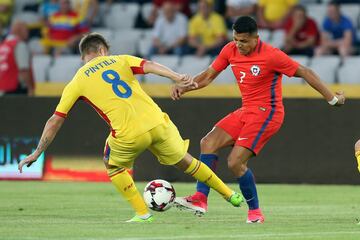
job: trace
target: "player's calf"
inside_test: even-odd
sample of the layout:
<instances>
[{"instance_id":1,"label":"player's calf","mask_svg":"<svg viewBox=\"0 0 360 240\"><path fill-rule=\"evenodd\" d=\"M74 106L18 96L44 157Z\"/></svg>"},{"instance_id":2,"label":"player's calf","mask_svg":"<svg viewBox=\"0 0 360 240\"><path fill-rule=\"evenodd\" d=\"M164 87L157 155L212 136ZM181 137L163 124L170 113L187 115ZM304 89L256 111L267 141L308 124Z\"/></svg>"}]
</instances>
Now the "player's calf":
<instances>
[{"instance_id":1,"label":"player's calf","mask_svg":"<svg viewBox=\"0 0 360 240\"><path fill-rule=\"evenodd\" d=\"M107 165L108 174L113 184L124 199L128 201L136 213L136 216L128 221L133 222L152 222L153 220L152 216L149 211L142 197L137 189L133 180L131 176L125 168L109 165Z\"/></svg>"}]
</instances>

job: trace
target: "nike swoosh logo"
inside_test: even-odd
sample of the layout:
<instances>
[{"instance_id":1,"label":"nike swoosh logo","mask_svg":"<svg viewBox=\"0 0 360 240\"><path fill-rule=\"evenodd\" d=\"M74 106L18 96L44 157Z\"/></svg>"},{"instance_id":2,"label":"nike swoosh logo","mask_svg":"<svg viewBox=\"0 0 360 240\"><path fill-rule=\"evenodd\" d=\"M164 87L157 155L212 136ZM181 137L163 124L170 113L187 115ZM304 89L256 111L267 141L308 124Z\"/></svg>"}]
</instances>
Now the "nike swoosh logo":
<instances>
[{"instance_id":1,"label":"nike swoosh logo","mask_svg":"<svg viewBox=\"0 0 360 240\"><path fill-rule=\"evenodd\" d=\"M247 138L243 138L239 137L238 139L239 141L249 139Z\"/></svg>"},{"instance_id":2,"label":"nike swoosh logo","mask_svg":"<svg viewBox=\"0 0 360 240\"><path fill-rule=\"evenodd\" d=\"M231 67L236 67L236 65L234 64L230 64Z\"/></svg>"}]
</instances>

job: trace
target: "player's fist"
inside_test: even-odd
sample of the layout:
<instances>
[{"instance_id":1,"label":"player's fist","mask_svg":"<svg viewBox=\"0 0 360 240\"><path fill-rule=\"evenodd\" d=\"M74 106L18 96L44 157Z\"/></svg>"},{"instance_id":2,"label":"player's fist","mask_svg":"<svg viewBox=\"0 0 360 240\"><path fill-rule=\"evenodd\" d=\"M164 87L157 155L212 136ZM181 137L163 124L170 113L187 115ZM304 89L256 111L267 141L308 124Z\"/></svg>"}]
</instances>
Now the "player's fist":
<instances>
[{"instance_id":1,"label":"player's fist","mask_svg":"<svg viewBox=\"0 0 360 240\"><path fill-rule=\"evenodd\" d=\"M338 91L340 92L336 92L336 96L338 100L336 104L334 105L337 106L341 106L345 104L345 96L343 91Z\"/></svg>"},{"instance_id":2,"label":"player's fist","mask_svg":"<svg viewBox=\"0 0 360 240\"><path fill-rule=\"evenodd\" d=\"M175 100L179 100L181 97L185 92L185 88L181 87L177 85L173 85L171 89L171 93L170 94L172 99Z\"/></svg>"},{"instance_id":3,"label":"player's fist","mask_svg":"<svg viewBox=\"0 0 360 240\"><path fill-rule=\"evenodd\" d=\"M38 156L36 156L33 154L32 154L28 156L24 159L18 164L18 169L20 173L22 173L22 169L25 164L26 166L29 167L33 164L31 163L33 163L37 160Z\"/></svg>"}]
</instances>

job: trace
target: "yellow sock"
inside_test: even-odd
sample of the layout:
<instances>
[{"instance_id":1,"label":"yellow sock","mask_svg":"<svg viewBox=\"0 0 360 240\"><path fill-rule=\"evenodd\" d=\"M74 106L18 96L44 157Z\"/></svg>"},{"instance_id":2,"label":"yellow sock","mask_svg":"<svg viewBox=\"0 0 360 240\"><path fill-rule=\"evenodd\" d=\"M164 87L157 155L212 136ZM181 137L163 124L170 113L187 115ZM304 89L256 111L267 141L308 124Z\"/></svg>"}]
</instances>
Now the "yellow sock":
<instances>
[{"instance_id":1,"label":"yellow sock","mask_svg":"<svg viewBox=\"0 0 360 240\"><path fill-rule=\"evenodd\" d=\"M112 182L115 186L118 191L131 205L135 211L138 216L142 216L149 213L148 209L142 197L138 191L132 178L126 169L118 169L120 170L116 172L109 176Z\"/></svg>"},{"instance_id":2,"label":"yellow sock","mask_svg":"<svg viewBox=\"0 0 360 240\"><path fill-rule=\"evenodd\" d=\"M201 162L194 158L188 169L186 169L185 173L189 174L195 178L196 179L204 183L221 194L224 198L229 199L233 192L212 170L207 166Z\"/></svg>"},{"instance_id":3,"label":"yellow sock","mask_svg":"<svg viewBox=\"0 0 360 240\"><path fill-rule=\"evenodd\" d=\"M357 159L358 167L359 173L360 171L360 150L356 152L355 155Z\"/></svg>"}]
</instances>

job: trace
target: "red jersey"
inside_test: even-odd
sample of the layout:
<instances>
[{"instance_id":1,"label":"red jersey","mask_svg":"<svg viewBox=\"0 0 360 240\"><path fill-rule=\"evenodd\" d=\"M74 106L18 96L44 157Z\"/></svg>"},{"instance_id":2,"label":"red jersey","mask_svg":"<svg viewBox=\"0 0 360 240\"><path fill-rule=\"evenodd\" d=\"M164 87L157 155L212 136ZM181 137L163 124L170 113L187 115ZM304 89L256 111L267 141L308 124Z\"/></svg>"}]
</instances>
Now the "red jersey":
<instances>
[{"instance_id":1,"label":"red jersey","mask_svg":"<svg viewBox=\"0 0 360 240\"><path fill-rule=\"evenodd\" d=\"M283 52L276 48L259 40L256 48L250 55L242 55L237 48L235 42L231 42L226 45L212 64L212 66L216 71L220 72L225 69L230 65L242 94L242 101L243 107L257 107L270 108L274 111L283 113L282 92L282 73L290 77L294 75L300 64L296 62Z\"/></svg>"},{"instance_id":2,"label":"red jersey","mask_svg":"<svg viewBox=\"0 0 360 240\"><path fill-rule=\"evenodd\" d=\"M318 45L320 42L320 34L316 24L315 21L309 18L307 18L306 21L303 26L300 30L296 32L295 37L295 38L298 42L302 42L306 40L310 37L315 37L316 41L316 45ZM284 26L285 28L286 33L289 33L292 28L293 24L293 20L294 19L290 18L289 19Z\"/></svg>"},{"instance_id":3,"label":"red jersey","mask_svg":"<svg viewBox=\"0 0 360 240\"><path fill-rule=\"evenodd\" d=\"M0 44L0 91L7 92L15 91L18 87L19 83L18 76L18 68L15 57L15 49L18 42L17 38L13 37L8 37L4 42Z\"/></svg>"}]
</instances>

